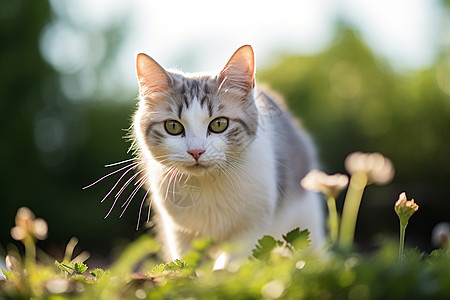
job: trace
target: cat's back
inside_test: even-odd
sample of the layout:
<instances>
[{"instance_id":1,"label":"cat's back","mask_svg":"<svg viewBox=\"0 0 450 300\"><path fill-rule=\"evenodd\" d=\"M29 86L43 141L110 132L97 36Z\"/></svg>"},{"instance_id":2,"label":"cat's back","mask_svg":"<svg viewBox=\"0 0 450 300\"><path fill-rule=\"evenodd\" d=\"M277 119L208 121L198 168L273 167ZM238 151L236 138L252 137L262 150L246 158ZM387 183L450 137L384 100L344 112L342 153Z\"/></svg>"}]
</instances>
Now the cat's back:
<instances>
[{"instance_id":1,"label":"cat's back","mask_svg":"<svg viewBox=\"0 0 450 300\"><path fill-rule=\"evenodd\" d=\"M318 167L315 148L310 137L295 118L289 112L286 104L281 97L275 94L267 88L259 88L256 102L260 110L263 117L263 124L261 124L261 131L269 131L276 162L277 176L277 182L279 190L279 201L284 201L287 195L294 194L300 194L305 193L298 182L311 170Z\"/></svg>"}]
</instances>

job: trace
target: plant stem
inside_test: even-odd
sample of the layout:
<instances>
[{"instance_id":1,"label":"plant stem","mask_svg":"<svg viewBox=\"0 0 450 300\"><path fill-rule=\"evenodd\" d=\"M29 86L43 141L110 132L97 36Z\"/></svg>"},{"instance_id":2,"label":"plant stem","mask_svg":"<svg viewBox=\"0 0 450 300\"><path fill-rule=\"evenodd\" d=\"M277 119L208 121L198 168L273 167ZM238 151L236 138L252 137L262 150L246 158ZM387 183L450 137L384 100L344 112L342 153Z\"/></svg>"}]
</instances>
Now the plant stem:
<instances>
[{"instance_id":1,"label":"plant stem","mask_svg":"<svg viewBox=\"0 0 450 300\"><path fill-rule=\"evenodd\" d=\"M25 247L25 265L27 269L33 269L35 264L36 256L36 249L35 244L33 238L29 235L27 235L23 241L23 243Z\"/></svg>"},{"instance_id":2,"label":"plant stem","mask_svg":"<svg viewBox=\"0 0 450 300\"><path fill-rule=\"evenodd\" d=\"M404 258L404 245L405 237L407 222L403 224L400 221L400 236L399 247L398 262L401 263L403 262Z\"/></svg>"},{"instance_id":3,"label":"plant stem","mask_svg":"<svg viewBox=\"0 0 450 300\"><path fill-rule=\"evenodd\" d=\"M345 200L343 209L341 225L340 232L340 245L343 247L350 247L353 243L357 217L364 190L367 184L367 177L365 173L354 173L351 177L348 191Z\"/></svg>"},{"instance_id":4,"label":"plant stem","mask_svg":"<svg viewBox=\"0 0 450 300\"><path fill-rule=\"evenodd\" d=\"M339 224L337 211L336 206L336 201L334 196L329 195L327 198L327 203L329 215L328 220L328 224L330 232L330 237L332 244L336 243L338 238L338 234Z\"/></svg>"}]
</instances>

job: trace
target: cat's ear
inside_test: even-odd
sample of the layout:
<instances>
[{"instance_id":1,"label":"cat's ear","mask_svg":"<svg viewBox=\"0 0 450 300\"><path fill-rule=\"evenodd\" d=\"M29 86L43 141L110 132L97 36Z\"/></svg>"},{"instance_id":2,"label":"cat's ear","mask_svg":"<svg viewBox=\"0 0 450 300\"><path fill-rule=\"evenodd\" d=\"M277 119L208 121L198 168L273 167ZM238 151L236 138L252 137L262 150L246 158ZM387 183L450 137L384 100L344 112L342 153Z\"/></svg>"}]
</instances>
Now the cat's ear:
<instances>
[{"instance_id":1,"label":"cat's ear","mask_svg":"<svg viewBox=\"0 0 450 300\"><path fill-rule=\"evenodd\" d=\"M244 45L237 50L230 59L223 70L221 71L219 76L220 84L220 89L227 88L236 88L244 92L249 93L255 84L255 68L254 53L252 47L249 45Z\"/></svg>"},{"instance_id":2,"label":"cat's ear","mask_svg":"<svg viewBox=\"0 0 450 300\"><path fill-rule=\"evenodd\" d=\"M139 86L139 91L141 95L148 95L160 91L167 89L169 85L171 80L169 76L165 70L155 61L150 57L142 53L138 53L136 61L136 69Z\"/></svg>"}]
</instances>

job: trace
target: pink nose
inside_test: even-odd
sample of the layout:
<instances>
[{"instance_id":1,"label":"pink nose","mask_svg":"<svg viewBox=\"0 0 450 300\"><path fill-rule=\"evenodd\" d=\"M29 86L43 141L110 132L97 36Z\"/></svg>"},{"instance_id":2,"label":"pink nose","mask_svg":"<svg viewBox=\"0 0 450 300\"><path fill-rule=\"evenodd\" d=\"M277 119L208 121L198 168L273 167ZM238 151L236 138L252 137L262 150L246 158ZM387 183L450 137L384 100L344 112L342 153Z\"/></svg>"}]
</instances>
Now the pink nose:
<instances>
[{"instance_id":1,"label":"pink nose","mask_svg":"<svg viewBox=\"0 0 450 300\"><path fill-rule=\"evenodd\" d=\"M201 157L199 156L205 152L205 150L201 149L196 149L194 150L188 150L187 152L191 155L192 155L195 160L197 160Z\"/></svg>"}]
</instances>

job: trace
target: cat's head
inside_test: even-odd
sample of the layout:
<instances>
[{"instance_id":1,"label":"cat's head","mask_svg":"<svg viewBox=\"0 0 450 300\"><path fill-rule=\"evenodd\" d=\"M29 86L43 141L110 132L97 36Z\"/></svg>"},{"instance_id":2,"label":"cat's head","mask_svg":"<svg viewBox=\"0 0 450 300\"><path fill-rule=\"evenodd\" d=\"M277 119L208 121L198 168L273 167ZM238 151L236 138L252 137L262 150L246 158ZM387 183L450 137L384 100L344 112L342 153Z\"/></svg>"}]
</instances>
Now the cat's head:
<instances>
[{"instance_id":1,"label":"cat's head","mask_svg":"<svg viewBox=\"0 0 450 300\"><path fill-rule=\"evenodd\" d=\"M242 161L242 154L254 138L258 128L258 111L254 101L255 73L254 55L251 46L246 45L238 49L230 59L221 72L213 75L207 75L183 74L179 72L166 70L157 63L153 59L142 53L137 56L137 74L139 85L139 108L134 120L134 125L140 151L151 156L169 169L174 167L183 172L195 175L201 175L217 168L227 168L230 163Z\"/></svg>"}]
</instances>

